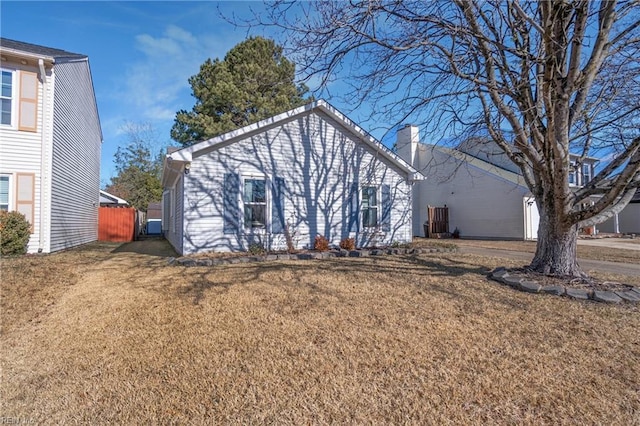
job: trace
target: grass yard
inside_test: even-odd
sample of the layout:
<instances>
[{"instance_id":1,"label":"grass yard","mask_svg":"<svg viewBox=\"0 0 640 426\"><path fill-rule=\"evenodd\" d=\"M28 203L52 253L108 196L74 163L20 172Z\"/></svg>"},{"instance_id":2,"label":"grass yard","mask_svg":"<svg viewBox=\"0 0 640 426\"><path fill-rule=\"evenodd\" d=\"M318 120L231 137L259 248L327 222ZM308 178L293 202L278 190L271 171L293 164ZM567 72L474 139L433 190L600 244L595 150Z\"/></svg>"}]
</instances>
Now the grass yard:
<instances>
[{"instance_id":1,"label":"grass yard","mask_svg":"<svg viewBox=\"0 0 640 426\"><path fill-rule=\"evenodd\" d=\"M629 305L615 306L518 292L486 280L484 274L500 260L460 254L242 264L211 268L168 267L165 259L133 245L96 244L84 248L48 256L1 259L2 301L0 416L51 423L78 422L305 424L329 423L406 424L640 424L640 309ZM499 265L517 266L503 259Z\"/></svg>"}]
</instances>

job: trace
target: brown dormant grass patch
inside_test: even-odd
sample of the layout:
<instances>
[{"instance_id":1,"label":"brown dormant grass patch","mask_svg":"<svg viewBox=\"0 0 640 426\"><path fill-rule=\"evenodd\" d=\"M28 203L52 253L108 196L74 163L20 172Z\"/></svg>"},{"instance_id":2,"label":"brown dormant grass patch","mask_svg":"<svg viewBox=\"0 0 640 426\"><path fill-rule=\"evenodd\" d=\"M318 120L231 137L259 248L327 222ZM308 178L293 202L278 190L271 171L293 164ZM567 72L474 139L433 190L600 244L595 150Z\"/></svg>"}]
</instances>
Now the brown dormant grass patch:
<instances>
[{"instance_id":1,"label":"brown dormant grass patch","mask_svg":"<svg viewBox=\"0 0 640 426\"><path fill-rule=\"evenodd\" d=\"M221 423L381 423L450 424L507 423L530 424L632 424L640 422L640 313L637 307L607 305L517 292L487 280L483 274L499 265L519 266L510 261L457 254L246 264L212 268L169 267L164 259L134 251L115 252L104 246L79 253L77 266L72 252L38 258L24 268L21 259L2 259L2 304L3 310L1 416L50 422ZM45 276L35 271L55 265ZM20 300L24 294L33 294L28 303Z\"/></svg>"},{"instance_id":2,"label":"brown dormant grass patch","mask_svg":"<svg viewBox=\"0 0 640 426\"><path fill-rule=\"evenodd\" d=\"M536 247L536 242L532 241L515 241L493 240L473 240L461 239L433 240L422 238L415 238L413 244L418 247L433 246L452 244L462 247L466 246L487 248L521 252L535 253ZM633 263L640 263L640 251L582 245L578 245L577 250L579 258L612 262ZM636 240L626 240L620 239L617 241L622 241L627 242Z\"/></svg>"}]
</instances>

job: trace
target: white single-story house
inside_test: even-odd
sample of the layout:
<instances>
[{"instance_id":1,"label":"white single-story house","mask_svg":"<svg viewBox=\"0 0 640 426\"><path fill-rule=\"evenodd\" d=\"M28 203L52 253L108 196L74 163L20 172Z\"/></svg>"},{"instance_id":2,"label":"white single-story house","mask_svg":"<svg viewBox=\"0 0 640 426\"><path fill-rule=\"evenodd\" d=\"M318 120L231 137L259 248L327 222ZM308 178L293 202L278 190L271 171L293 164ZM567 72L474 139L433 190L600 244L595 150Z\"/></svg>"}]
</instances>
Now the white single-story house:
<instances>
[{"instance_id":1,"label":"white single-story house","mask_svg":"<svg viewBox=\"0 0 640 426\"><path fill-rule=\"evenodd\" d=\"M369 246L412 241L412 184L425 178L411 166L326 102L319 100L259 122L170 153L166 156L163 172L163 233L180 254L189 254L208 251L245 251L254 243L273 250L287 249L287 238L298 248L313 248L315 237L322 234L335 246L345 237L355 238L357 246Z\"/></svg>"},{"instance_id":2,"label":"white single-story house","mask_svg":"<svg viewBox=\"0 0 640 426\"><path fill-rule=\"evenodd\" d=\"M419 143L419 129L415 126L408 125L398 131L396 144L398 155L427 177L428 181L415 183L413 191L413 235L424 236L424 224L428 219L427 206L447 207L449 216L449 232L457 228L463 238L528 240L537 239L539 215L536 203L519 170L497 146L488 141L468 140L455 148ZM575 170L569 178L571 186L580 187L593 176L596 158L587 157L581 170Z\"/></svg>"},{"instance_id":3,"label":"white single-story house","mask_svg":"<svg viewBox=\"0 0 640 426\"><path fill-rule=\"evenodd\" d=\"M0 210L22 212L33 227L27 249L29 253L41 252L48 253L97 240L100 179L100 163L102 135L88 57L84 55L8 39L0 38L0 69L2 77L0 131Z\"/></svg>"}]
</instances>

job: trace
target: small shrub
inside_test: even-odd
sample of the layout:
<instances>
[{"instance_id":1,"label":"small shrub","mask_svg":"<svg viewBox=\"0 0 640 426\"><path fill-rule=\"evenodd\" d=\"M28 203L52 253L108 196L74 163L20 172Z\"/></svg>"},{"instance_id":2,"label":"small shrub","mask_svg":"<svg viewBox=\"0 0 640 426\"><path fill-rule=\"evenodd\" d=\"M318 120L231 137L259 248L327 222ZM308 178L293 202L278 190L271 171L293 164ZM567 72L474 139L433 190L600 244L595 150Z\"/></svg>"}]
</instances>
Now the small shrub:
<instances>
[{"instance_id":1,"label":"small shrub","mask_svg":"<svg viewBox=\"0 0 640 426\"><path fill-rule=\"evenodd\" d=\"M355 239L353 238L345 238L341 240L339 245L341 249L348 250L354 250L355 248Z\"/></svg>"},{"instance_id":2,"label":"small shrub","mask_svg":"<svg viewBox=\"0 0 640 426\"><path fill-rule=\"evenodd\" d=\"M327 238L321 235L317 235L315 238L314 245L314 250L319 251L328 251L329 249L329 242Z\"/></svg>"},{"instance_id":3,"label":"small shrub","mask_svg":"<svg viewBox=\"0 0 640 426\"><path fill-rule=\"evenodd\" d=\"M249 245L248 252L252 255L264 255L266 252L264 245L260 243L253 243Z\"/></svg>"},{"instance_id":4,"label":"small shrub","mask_svg":"<svg viewBox=\"0 0 640 426\"><path fill-rule=\"evenodd\" d=\"M296 253L296 244L295 240L297 236L297 232L292 224L288 220L284 229L284 233L287 246L287 253Z\"/></svg>"},{"instance_id":5,"label":"small shrub","mask_svg":"<svg viewBox=\"0 0 640 426\"><path fill-rule=\"evenodd\" d=\"M27 246L31 232L31 226L23 214L16 212L12 212L0 211L0 254L4 256L11 255L25 254L27 250Z\"/></svg>"}]
</instances>

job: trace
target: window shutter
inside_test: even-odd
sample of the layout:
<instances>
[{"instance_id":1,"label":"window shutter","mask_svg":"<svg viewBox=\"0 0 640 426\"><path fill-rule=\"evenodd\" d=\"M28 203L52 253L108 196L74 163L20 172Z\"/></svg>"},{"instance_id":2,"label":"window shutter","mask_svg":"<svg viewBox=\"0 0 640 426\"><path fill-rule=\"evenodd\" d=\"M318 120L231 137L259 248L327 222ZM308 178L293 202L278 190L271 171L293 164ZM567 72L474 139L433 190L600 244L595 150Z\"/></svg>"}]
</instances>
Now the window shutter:
<instances>
[{"instance_id":1,"label":"window shutter","mask_svg":"<svg viewBox=\"0 0 640 426\"><path fill-rule=\"evenodd\" d=\"M25 215L26 218L32 226L34 225L35 195L35 174L31 173L16 173L16 211Z\"/></svg>"},{"instance_id":2,"label":"window shutter","mask_svg":"<svg viewBox=\"0 0 640 426\"><path fill-rule=\"evenodd\" d=\"M18 122L18 129L24 131L33 132L37 132L37 112L38 90L38 81L37 74L32 72L22 71L20 73L20 92L19 99Z\"/></svg>"},{"instance_id":3,"label":"window shutter","mask_svg":"<svg viewBox=\"0 0 640 426\"><path fill-rule=\"evenodd\" d=\"M223 232L226 234L233 234L238 232L240 223L241 216L238 203L240 187L240 178L238 174L234 173L227 173L224 178L223 213Z\"/></svg>"},{"instance_id":4,"label":"window shutter","mask_svg":"<svg viewBox=\"0 0 640 426\"><path fill-rule=\"evenodd\" d=\"M285 225L284 200L285 184L285 179L276 176L273 181L272 211L272 233L277 234L284 233Z\"/></svg>"},{"instance_id":5,"label":"window shutter","mask_svg":"<svg viewBox=\"0 0 640 426\"><path fill-rule=\"evenodd\" d=\"M383 184L381 187L381 203L382 207L381 220L381 228L383 232L391 232L391 193L389 185Z\"/></svg>"},{"instance_id":6,"label":"window shutter","mask_svg":"<svg viewBox=\"0 0 640 426\"><path fill-rule=\"evenodd\" d=\"M349 216L348 225L349 223L348 230L350 232L357 232L359 228L359 196L358 192L359 184L355 182L351 184L348 201L349 209L348 207Z\"/></svg>"}]
</instances>

